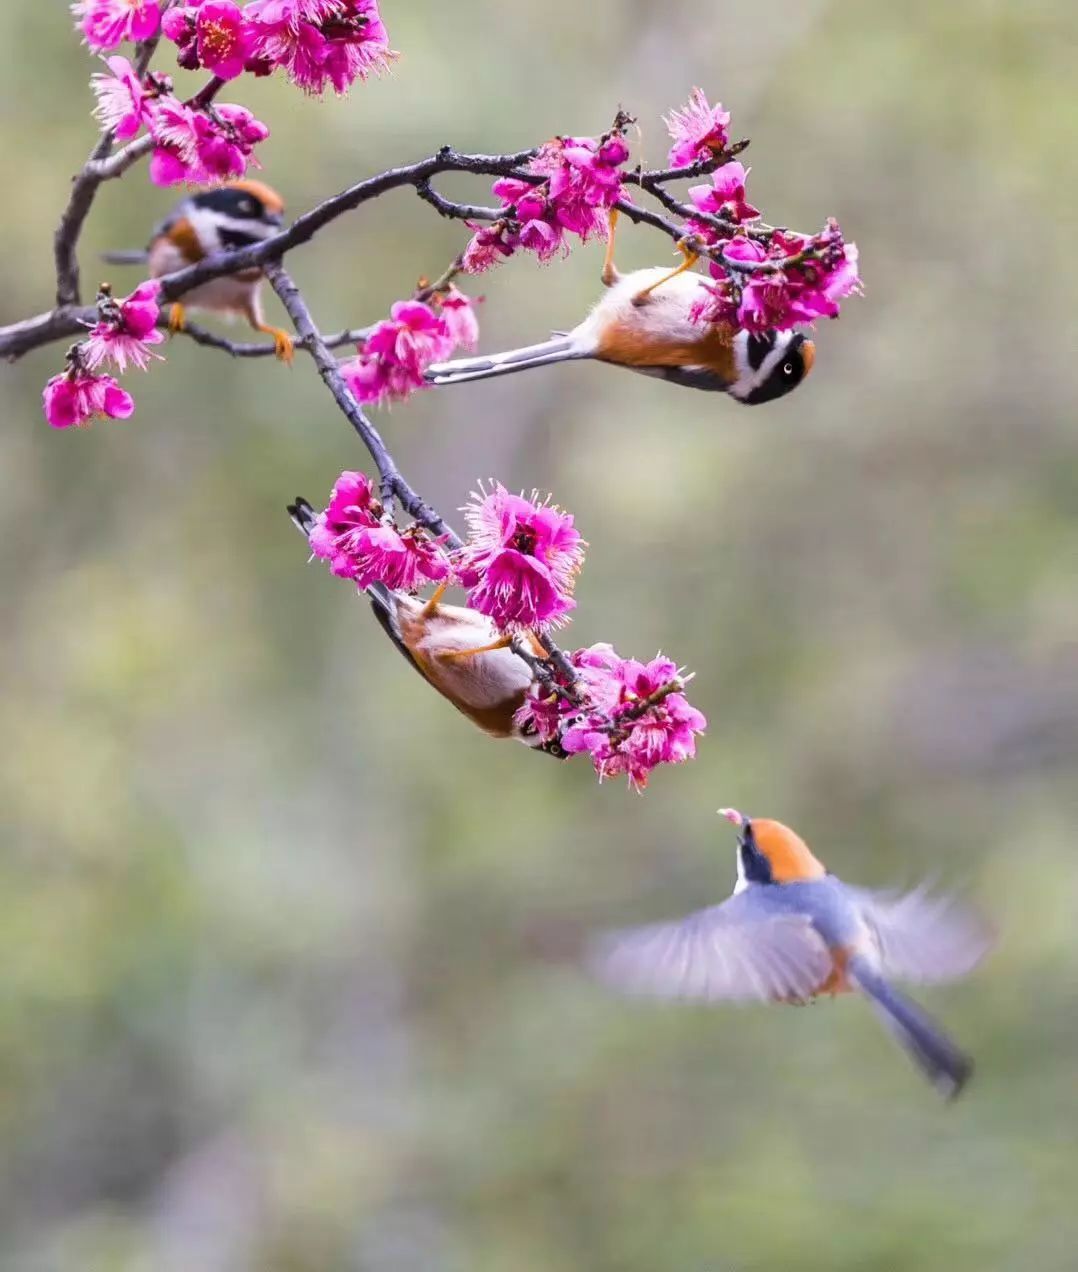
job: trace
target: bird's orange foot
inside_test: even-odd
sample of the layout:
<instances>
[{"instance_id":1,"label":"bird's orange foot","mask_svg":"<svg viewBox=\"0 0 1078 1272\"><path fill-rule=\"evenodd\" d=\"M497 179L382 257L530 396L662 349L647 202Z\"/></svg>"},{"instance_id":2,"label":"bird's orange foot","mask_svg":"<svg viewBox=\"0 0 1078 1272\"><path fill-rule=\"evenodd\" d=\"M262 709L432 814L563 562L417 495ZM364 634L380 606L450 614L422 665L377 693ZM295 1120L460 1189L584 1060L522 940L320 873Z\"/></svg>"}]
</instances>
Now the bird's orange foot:
<instances>
[{"instance_id":1,"label":"bird's orange foot","mask_svg":"<svg viewBox=\"0 0 1078 1272\"><path fill-rule=\"evenodd\" d=\"M294 358L294 342L291 336L283 329L275 328L268 328L268 333L272 335L275 348L275 358L287 365L291 365Z\"/></svg>"},{"instance_id":2,"label":"bird's orange foot","mask_svg":"<svg viewBox=\"0 0 1078 1272\"><path fill-rule=\"evenodd\" d=\"M437 611L441 600L448 588L448 582L440 582L431 596L425 603L422 612L422 617L428 619L432 617Z\"/></svg>"},{"instance_id":3,"label":"bird's orange foot","mask_svg":"<svg viewBox=\"0 0 1078 1272\"><path fill-rule=\"evenodd\" d=\"M691 269L699 259L699 253L689 246L689 241L682 239L677 245L683 256L683 262L677 267L637 293L632 298L632 305L637 306L644 304L652 293L657 289L681 274Z\"/></svg>"},{"instance_id":4,"label":"bird's orange foot","mask_svg":"<svg viewBox=\"0 0 1078 1272\"><path fill-rule=\"evenodd\" d=\"M168 324L169 331L174 334L181 332L185 329L186 323L186 314L184 306L178 302L173 302L170 306Z\"/></svg>"},{"instance_id":5,"label":"bird's orange foot","mask_svg":"<svg viewBox=\"0 0 1078 1272\"><path fill-rule=\"evenodd\" d=\"M497 640L483 646L460 650L451 650L440 653L438 657L447 662L457 662L474 657L478 655L510 647L513 638L504 636Z\"/></svg>"}]
</instances>

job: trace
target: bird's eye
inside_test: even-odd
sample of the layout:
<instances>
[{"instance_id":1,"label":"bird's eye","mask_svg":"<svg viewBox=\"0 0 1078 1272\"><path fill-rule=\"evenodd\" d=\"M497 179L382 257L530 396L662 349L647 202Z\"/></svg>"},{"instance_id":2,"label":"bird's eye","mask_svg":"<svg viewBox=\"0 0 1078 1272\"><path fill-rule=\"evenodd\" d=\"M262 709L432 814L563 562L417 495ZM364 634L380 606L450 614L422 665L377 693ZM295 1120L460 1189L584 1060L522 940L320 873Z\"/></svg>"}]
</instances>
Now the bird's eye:
<instances>
[{"instance_id":1,"label":"bird's eye","mask_svg":"<svg viewBox=\"0 0 1078 1272\"><path fill-rule=\"evenodd\" d=\"M249 199L243 199L239 205L240 212L245 215L253 215L257 212L257 208L254 202Z\"/></svg>"},{"instance_id":2,"label":"bird's eye","mask_svg":"<svg viewBox=\"0 0 1078 1272\"><path fill-rule=\"evenodd\" d=\"M792 362L786 362L782 369L783 375L789 376L794 373L794 366Z\"/></svg>"}]
</instances>

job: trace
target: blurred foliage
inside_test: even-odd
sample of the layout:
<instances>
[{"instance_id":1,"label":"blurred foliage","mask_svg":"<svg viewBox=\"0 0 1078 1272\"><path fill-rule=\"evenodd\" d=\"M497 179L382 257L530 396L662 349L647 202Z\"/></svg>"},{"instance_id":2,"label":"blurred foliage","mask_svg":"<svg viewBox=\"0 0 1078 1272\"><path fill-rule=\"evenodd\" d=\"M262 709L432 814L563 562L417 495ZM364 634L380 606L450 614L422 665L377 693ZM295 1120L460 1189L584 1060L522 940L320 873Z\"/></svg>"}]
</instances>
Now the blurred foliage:
<instances>
[{"instance_id":1,"label":"blurred foliage","mask_svg":"<svg viewBox=\"0 0 1078 1272\"><path fill-rule=\"evenodd\" d=\"M735 135L752 135L753 195L771 218L811 229L832 211L861 248L867 295L819 333L818 367L805 389L761 412L598 367L576 366L427 395L382 420L406 472L443 509L457 508L479 475L555 491L591 541L572 642L612 639L626 655L665 650L698 671L692 695L712 722L697 763L659 773L645 798L475 733L407 671L350 591L311 566L282 508L295 493L322 498L339 470L366 462L308 364L239 363L179 341L137 386L137 417L69 436L46 429L37 402L60 346L4 370L5 457L0 467L0 724L6 741L0 767L0 1265L21 1272L395 1270L466 1272L1060 1269L1074 1267L1078 1012L1074 770L1078 755L1078 455L1072 212L1078 192L1078 22L1072 0L832 3L605 0L537 6L384 1L400 67L341 102L307 102L281 82L242 84L242 99L272 124L265 171L295 211L362 176L443 145L512 150L559 131L600 132L621 102L640 116L645 158L662 159L661 114L699 83L734 111ZM972 893L1001 929L999 953L968 983L922 996L979 1060L963 1101L943 1109L855 1001L802 1011L655 1009L609 1001L558 954L589 927L683 912L726 893L734 868L720 803L788 819L838 872L864 884L909 883L927 872ZM50 234L68 182L91 143L89 62L60 0L10 0L0 8L0 128L8 169L0 295L5 322L49 305ZM325 329L370 320L458 251L463 232L402 191L341 222L290 261ZM599 250L587 247L551 269L516 260L483 280L486 348L529 341L573 321L595 292ZM136 173L104 190L83 242L88 284L102 248L138 244L172 199ZM663 261L670 248L648 231L625 229L623 264Z\"/></svg>"}]
</instances>

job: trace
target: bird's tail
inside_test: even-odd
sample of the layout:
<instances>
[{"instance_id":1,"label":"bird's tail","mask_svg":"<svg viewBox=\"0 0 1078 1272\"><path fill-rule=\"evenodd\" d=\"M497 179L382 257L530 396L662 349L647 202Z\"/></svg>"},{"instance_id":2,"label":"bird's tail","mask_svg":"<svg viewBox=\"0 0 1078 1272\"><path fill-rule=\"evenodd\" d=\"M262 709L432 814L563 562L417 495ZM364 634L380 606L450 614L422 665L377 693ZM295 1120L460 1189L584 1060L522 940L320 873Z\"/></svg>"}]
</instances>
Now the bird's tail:
<instances>
[{"instance_id":1,"label":"bird's tail","mask_svg":"<svg viewBox=\"0 0 1078 1272\"><path fill-rule=\"evenodd\" d=\"M147 263L148 257L148 251L144 249L117 250L107 251L101 254L101 260L106 263L116 265L135 265Z\"/></svg>"},{"instance_id":2,"label":"bird's tail","mask_svg":"<svg viewBox=\"0 0 1078 1272\"><path fill-rule=\"evenodd\" d=\"M954 1099L960 1092L973 1071L973 1061L959 1050L923 1010L895 989L862 959L853 959L848 967L851 978L868 998L879 1019L941 1094L948 1099Z\"/></svg>"},{"instance_id":3,"label":"bird's tail","mask_svg":"<svg viewBox=\"0 0 1078 1272\"><path fill-rule=\"evenodd\" d=\"M507 374L564 361L591 357L592 353L570 335L558 335L542 343L482 357L466 358L429 366L426 375L428 382L435 385L454 384Z\"/></svg>"},{"instance_id":4,"label":"bird's tail","mask_svg":"<svg viewBox=\"0 0 1078 1272\"><path fill-rule=\"evenodd\" d=\"M317 519L317 515L311 504L304 497L296 497L295 502L287 506L287 510L293 522L305 538L309 537Z\"/></svg>"}]
</instances>

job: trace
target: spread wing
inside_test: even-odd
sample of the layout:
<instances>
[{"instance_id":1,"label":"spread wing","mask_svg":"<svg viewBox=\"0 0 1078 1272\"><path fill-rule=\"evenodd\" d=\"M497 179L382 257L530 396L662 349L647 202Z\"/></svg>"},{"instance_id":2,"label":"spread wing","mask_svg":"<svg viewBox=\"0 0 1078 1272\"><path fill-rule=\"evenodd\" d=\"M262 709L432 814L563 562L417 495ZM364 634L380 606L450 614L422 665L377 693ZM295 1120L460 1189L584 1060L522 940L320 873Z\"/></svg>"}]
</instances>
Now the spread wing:
<instances>
[{"instance_id":1,"label":"spread wing","mask_svg":"<svg viewBox=\"0 0 1078 1272\"><path fill-rule=\"evenodd\" d=\"M924 983L941 982L964 976L978 964L995 942L991 930L977 915L946 896L933 895L927 888L921 887L905 894L856 890L866 919L874 930L879 944L880 966L884 975L898 979Z\"/></svg>"},{"instance_id":2,"label":"spread wing","mask_svg":"<svg viewBox=\"0 0 1078 1272\"><path fill-rule=\"evenodd\" d=\"M588 962L594 974L608 985L624 993L699 1001L807 999L819 988L833 968L829 950L807 916L788 914L760 917L739 916L736 897L725 903L694 913L681 920L607 933L594 941Z\"/></svg>"}]
</instances>

